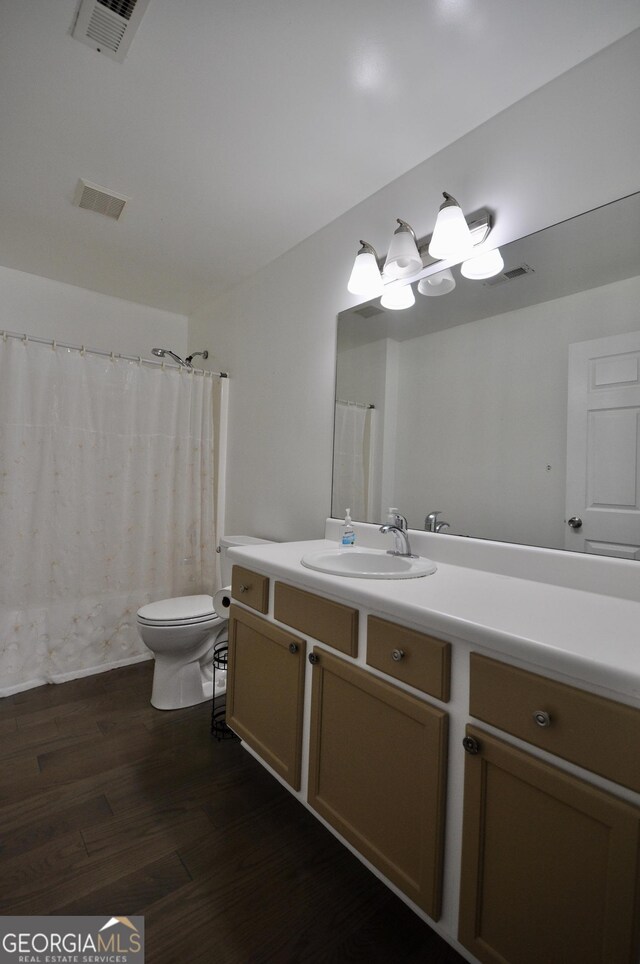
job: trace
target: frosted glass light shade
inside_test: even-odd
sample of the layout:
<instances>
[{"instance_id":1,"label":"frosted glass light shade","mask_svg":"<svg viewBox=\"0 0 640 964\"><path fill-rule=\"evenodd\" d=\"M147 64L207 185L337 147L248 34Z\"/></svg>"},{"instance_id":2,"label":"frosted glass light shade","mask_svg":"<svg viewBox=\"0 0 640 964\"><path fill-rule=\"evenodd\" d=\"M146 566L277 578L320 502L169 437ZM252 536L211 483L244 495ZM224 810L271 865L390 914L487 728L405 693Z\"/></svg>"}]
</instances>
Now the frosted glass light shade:
<instances>
[{"instance_id":1,"label":"frosted glass light shade","mask_svg":"<svg viewBox=\"0 0 640 964\"><path fill-rule=\"evenodd\" d=\"M490 251L484 252L464 262L461 266L461 274L466 278L473 280L480 280L490 278L501 272L504 267L504 262L500 252L499 247Z\"/></svg>"},{"instance_id":2,"label":"frosted glass light shade","mask_svg":"<svg viewBox=\"0 0 640 964\"><path fill-rule=\"evenodd\" d=\"M363 297L367 300L381 295L383 291L383 284L382 279L375 255L371 251L361 250L356 256L347 287L349 292Z\"/></svg>"},{"instance_id":3,"label":"frosted glass light shade","mask_svg":"<svg viewBox=\"0 0 640 964\"><path fill-rule=\"evenodd\" d=\"M392 237L383 271L384 275L390 279L402 279L415 274L422 269L423 265L417 246L414 232L406 222L398 219L400 225Z\"/></svg>"},{"instance_id":4,"label":"frosted glass light shade","mask_svg":"<svg viewBox=\"0 0 640 964\"><path fill-rule=\"evenodd\" d=\"M449 268L444 270L425 278L421 279L418 285L418 290L420 294L427 296L438 296L447 294L455 288L456 282Z\"/></svg>"},{"instance_id":5,"label":"frosted glass light shade","mask_svg":"<svg viewBox=\"0 0 640 964\"><path fill-rule=\"evenodd\" d=\"M415 304L415 297L411 285L406 285L402 286L393 286L386 289L381 299L381 303L382 307L392 310L401 310L409 308Z\"/></svg>"},{"instance_id":6,"label":"frosted glass light shade","mask_svg":"<svg viewBox=\"0 0 640 964\"><path fill-rule=\"evenodd\" d=\"M440 260L461 259L468 256L472 252L473 242L470 231L461 209L455 199L445 193L445 201L440 208L428 250L431 257Z\"/></svg>"}]
</instances>

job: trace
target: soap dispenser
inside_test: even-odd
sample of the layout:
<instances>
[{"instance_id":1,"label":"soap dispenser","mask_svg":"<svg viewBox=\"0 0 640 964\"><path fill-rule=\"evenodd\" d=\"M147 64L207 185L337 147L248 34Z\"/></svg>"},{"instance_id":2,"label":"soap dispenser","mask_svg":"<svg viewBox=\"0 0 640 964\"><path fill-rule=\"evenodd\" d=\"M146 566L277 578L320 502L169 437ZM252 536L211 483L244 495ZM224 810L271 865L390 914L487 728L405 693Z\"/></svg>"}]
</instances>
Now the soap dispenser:
<instances>
[{"instance_id":1,"label":"soap dispenser","mask_svg":"<svg viewBox=\"0 0 640 964\"><path fill-rule=\"evenodd\" d=\"M350 514L350 508L347 508L344 522L342 526L341 539L341 546L353 546L355 543L355 531L352 526L352 520Z\"/></svg>"}]
</instances>

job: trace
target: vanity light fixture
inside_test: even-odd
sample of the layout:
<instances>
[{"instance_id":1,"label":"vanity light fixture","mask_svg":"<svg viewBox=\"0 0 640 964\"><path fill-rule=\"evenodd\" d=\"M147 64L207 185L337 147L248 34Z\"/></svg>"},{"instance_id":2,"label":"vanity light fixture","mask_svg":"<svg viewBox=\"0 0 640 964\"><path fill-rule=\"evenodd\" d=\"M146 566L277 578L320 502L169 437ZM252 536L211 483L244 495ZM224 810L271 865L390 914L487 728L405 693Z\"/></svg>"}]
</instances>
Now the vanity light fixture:
<instances>
[{"instance_id":1,"label":"vanity light fixture","mask_svg":"<svg viewBox=\"0 0 640 964\"><path fill-rule=\"evenodd\" d=\"M413 228L403 219L397 219L398 226L391 240L386 260L379 259L372 245L361 240L361 247L356 256L347 287L350 292L368 300L378 297L391 288L400 288L399 282L409 283L420 282L419 292L431 296L445 294L456 286L449 267L471 258L475 249L486 241L492 226L491 212L485 208L472 213L467 221L456 200L444 191L445 201L440 209L433 235L417 239ZM394 292L385 300L400 308L399 300L405 301L402 307L408 307L408 296ZM437 262L447 262L446 269Z\"/></svg>"},{"instance_id":2,"label":"vanity light fixture","mask_svg":"<svg viewBox=\"0 0 640 964\"><path fill-rule=\"evenodd\" d=\"M412 227L405 221L399 218L397 220L398 226L391 240L382 275L391 280L402 279L414 275L422 269L423 265L422 259L418 249L416 236Z\"/></svg>"},{"instance_id":3,"label":"vanity light fixture","mask_svg":"<svg viewBox=\"0 0 640 964\"><path fill-rule=\"evenodd\" d=\"M431 257L437 260L459 260L467 256L473 248L473 241L469 227L462 211L457 201L448 192L442 192L445 200L440 207L428 250Z\"/></svg>"},{"instance_id":4,"label":"vanity light fixture","mask_svg":"<svg viewBox=\"0 0 640 964\"><path fill-rule=\"evenodd\" d=\"M433 297L447 294L455 288L456 282L450 269L446 269L421 279L418 284L418 290L420 294Z\"/></svg>"},{"instance_id":5,"label":"vanity light fixture","mask_svg":"<svg viewBox=\"0 0 640 964\"><path fill-rule=\"evenodd\" d=\"M383 283L378 264L378 259L375 249L367 242L360 240L361 247L356 256L347 287L349 292L363 297L367 300L380 296L383 292Z\"/></svg>"},{"instance_id":6,"label":"vanity light fixture","mask_svg":"<svg viewBox=\"0 0 640 964\"><path fill-rule=\"evenodd\" d=\"M385 287L384 293L381 299L381 306L390 310L403 310L413 306L415 303L415 298L411 284L404 285L390 285Z\"/></svg>"},{"instance_id":7,"label":"vanity light fixture","mask_svg":"<svg viewBox=\"0 0 640 964\"><path fill-rule=\"evenodd\" d=\"M498 247L489 251L486 251L474 257L463 262L460 269L462 276L468 279L475 280L481 280L493 277L502 271L504 267L504 262Z\"/></svg>"}]
</instances>

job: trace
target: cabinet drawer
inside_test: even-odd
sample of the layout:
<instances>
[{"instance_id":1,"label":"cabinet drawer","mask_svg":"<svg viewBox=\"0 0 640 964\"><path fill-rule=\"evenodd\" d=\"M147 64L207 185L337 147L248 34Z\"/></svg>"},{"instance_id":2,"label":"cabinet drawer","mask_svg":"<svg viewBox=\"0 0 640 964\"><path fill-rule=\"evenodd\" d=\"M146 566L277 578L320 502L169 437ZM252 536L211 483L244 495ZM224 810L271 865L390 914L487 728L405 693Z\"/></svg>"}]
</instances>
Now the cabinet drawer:
<instances>
[{"instance_id":1,"label":"cabinet drawer","mask_svg":"<svg viewBox=\"0 0 640 964\"><path fill-rule=\"evenodd\" d=\"M584 691L477 654L471 653L470 706L471 715L562 758L640 793L640 710ZM538 724L535 718L540 714L544 714Z\"/></svg>"},{"instance_id":2,"label":"cabinet drawer","mask_svg":"<svg viewBox=\"0 0 640 964\"><path fill-rule=\"evenodd\" d=\"M232 597L249 607L265 615L268 611L269 579L266 576L256 573L248 569L235 565L232 569Z\"/></svg>"},{"instance_id":3,"label":"cabinet drawer","mask_svg":"<svg viewBox=\"0 0 640 964\"><path fill-rule=\"evenodd\" d=\"M370 615L367 624L367 664L440 700L446 702L449 698L451 647L449 643Z\"/></svg>"},{"instance_id":4,"label":"cabinet drawer","mask_svg":"<svg viewBox=\"0 0 640 964\"><path fill-rule=\"evenodd\" d=\"M358 610L348 606L331 601L325 598L280 582L275 582L274 615L275 619L321 641L346 654L355 657L357 653L358 643Z\"/></svg>"}]
</instances>

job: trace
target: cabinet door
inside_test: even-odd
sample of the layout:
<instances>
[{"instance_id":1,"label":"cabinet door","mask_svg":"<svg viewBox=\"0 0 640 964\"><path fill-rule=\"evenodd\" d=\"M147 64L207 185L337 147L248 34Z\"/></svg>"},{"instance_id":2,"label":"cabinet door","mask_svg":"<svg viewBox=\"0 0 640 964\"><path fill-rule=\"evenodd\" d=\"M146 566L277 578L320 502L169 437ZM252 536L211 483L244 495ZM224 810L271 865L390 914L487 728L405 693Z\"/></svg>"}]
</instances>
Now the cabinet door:
<instances>
[{"instance_id":1,"label":"cabinet door","mask_svg":"<svg viewBox=\"0 0 640 964\"><path fill-rule=\"evenodd\" d=\"M305 641L233 605L230 610L229 631L229 656L227 690L227 722L230 728L254 750L285 780L296 790L300 789L305 660Z\"/></svg>"},{"instance_id":2,"label":"cabinet door","mask_svg":"<svg viewBox=\"0 0 640 964\"><path fill-rule=\"evenodd\" d=\"M383 874L437 921L440 911L444 821L447 714L363 670L321 650L313 650L318 659L313 672L310 745L309 804Z\"/></svg>"},{"instance_id":3,"label":"cabinet door","mask_svg":"<svg viewBox=\"0 0 640 964\"><path fill-rule=\"evenodd\" d=\"M480 961L513 964L630 964L637 959L639 809L475 728L467 726L467 741L476 752L465 760L465 794L459 939Z\"/></svg>"}]
</instances>

